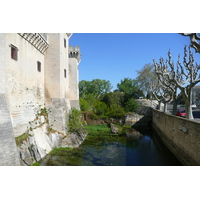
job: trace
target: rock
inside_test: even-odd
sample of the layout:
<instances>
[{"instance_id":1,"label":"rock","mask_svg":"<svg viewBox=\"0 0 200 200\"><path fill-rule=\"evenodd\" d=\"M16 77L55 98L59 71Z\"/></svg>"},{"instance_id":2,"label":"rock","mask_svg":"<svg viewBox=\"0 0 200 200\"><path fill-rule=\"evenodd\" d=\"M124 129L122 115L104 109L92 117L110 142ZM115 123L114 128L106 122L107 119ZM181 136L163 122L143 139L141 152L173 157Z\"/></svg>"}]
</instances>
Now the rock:
<instances>
[{"instance_id":1,"label":"rock","mask_svg":"<svg viewBox=\"0 0 200 200\"><path fill-rule=\"evenodd\" d=\"M110 128L112 133L118 134L119 131L118 126L117 128L114 124L110 123Z\"/></svg>"},{"instance_id":2,"label":"rock","mask_svg":"<svg viewBox=\"0 0 200 200\"><path fill-rule=\"evenodd\" d=\"M124 123L123 125L126 126L132 126L144 116L139 115L136 113L128 113L130 114L126 114L124 117L124 121L123 119Z\"/></svg>"},{"instance_id":3,"label":"rock","mask_svg":"<svg viewBox=\"0 0 200 200\"><path fill-rule=\"evenodd\" d=\"M131 130L128 132L126 132L127 139L128 138L134 140L138 139L140 137L144 135L140 134L141 133L133 129L129 129Z\"/></svg>"}]
</instances>

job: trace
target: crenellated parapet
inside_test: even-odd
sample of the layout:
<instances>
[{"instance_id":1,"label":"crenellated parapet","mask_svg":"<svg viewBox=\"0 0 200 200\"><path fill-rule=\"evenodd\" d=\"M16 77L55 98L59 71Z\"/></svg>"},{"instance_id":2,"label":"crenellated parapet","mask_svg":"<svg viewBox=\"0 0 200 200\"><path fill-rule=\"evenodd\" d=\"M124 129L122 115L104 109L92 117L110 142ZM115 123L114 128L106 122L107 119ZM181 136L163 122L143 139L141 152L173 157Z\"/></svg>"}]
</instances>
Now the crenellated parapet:
<instances>
[{"instance_id":1,"label":"crenellated parapet","mask_svg":"<svg viewBox=\"0 0 200 200\"><path fill-rule=\"evenodd\" d=\"M80 47L78 46L74 46L76 47L69 46L69 58L76 58L79 64L81 59L80 51Z\"/></svg>"},{"instance_id":2,"label":"crenellated parapet","mask_svg":"<svg viewBox=\"0 0 200 200\"><path fill-rule=\"evenodd\" d=\"M49 44L47 42L47 37L45 33L19 33L19 35L29 42L31 44L39 51L43 54L44 54L44 53L49 46Z\"/></svg>"}]
</instances>

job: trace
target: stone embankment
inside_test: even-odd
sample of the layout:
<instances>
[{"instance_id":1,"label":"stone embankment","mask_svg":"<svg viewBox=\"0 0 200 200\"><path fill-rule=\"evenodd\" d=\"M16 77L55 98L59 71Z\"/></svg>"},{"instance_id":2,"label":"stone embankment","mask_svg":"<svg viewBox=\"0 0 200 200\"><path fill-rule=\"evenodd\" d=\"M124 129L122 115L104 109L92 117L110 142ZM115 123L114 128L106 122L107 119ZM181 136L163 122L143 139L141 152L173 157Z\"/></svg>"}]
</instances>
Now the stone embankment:
<instances>
[{"instance_id":1,"label":"stone embankment","mask_svg":"<svg viewBox=\"0 0 200 200\"><path fill-rule=\"evenodd\" d=\"M160 138L168 148L180 161L183 165L199 166L200 164L200 123L194 121L179 117L168 114L157 110L153 110L152 119L152 125L154 129L155 129Z\"/></svg>"}]
</instances>

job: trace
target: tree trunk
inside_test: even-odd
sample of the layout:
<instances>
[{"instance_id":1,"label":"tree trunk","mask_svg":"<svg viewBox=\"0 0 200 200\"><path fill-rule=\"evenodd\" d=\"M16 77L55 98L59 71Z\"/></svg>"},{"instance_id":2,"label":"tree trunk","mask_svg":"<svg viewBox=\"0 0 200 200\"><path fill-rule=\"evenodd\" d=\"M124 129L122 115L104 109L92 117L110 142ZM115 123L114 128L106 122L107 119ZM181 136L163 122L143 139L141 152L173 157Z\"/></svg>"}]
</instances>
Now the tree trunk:
<instances>
[{"instance_id":1,"label":"tree trunk","mask_svg":"<svg viewBox=\"0 0 200 200\"><path fill-rule=\"evenodd\" d=\"M173 105L173 109L172 114L175 115L177 110L178 102L178 101L174 99Z\"/></svg>"},{"instance_id":2,"label":"tree trunk","mask_svg":"<svg viewBox=\"0 0 200 200\"><path fill-rule=\"evenodd\" d=\"M191 89L188 89L188 97L184 99L187 99L185 100L186 108L185 106L186 112L186 118L189 119L194 119L193 116L191 104Z\"/></svg>"},{"instance_id":3,"label":"tree trunk","mask_svg":"<svg viewBox=\"0 0 200 200\"><path fill-rule=\"evenodd\" d=\"M167 102L165 102L164 105L164 111L166 114L167 110Z\"/></svg>"},{"instance_id":4,"label":"tree trunk","mask_svg":"<svg viewBox=\"0 0 200 200\"><path fill-rule=\"evenodd\" d=\"M158 101L158 110L161 110L161 101Z\"/></svg>"}]
</instances>

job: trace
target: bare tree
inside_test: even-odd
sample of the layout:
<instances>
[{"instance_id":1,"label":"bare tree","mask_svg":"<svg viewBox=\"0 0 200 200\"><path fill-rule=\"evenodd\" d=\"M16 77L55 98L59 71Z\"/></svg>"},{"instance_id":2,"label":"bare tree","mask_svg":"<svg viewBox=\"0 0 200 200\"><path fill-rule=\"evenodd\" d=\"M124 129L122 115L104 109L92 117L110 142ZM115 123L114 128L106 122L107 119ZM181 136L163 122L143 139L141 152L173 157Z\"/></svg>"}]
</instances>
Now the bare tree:
<instances>
[{"instance_id":1,"label":"bare tree","mask_svg":"<svg viewBox=\"0 0 200 200\"><path fill-rule=\"evenodd\" d=\"M163 81L167 84L171 84L175 87L179 88L185 100L186 106L186 117L189 119L193 119L193 117L191 105L191 100L192 94L191 96L192 89L199 81L200 83L200 78L198 73L199 67L197 64L194 64L194 59L193 54L189 46L188 50L189 48L189 60L187 61L188 54L187 53L187 49L186 45L184 49L184 53L183 66L180 61L180 55L178 58L177 66L175 70L174 64L170 51L168 53L168 58L165 63L164 60L165 59L161 59L159 65L154 59L154 65L156 69L158 75L162 77Z\"/></svg>"},{"instance_id":2,"label":"bare tree","mask_svg":"<svg viewBox=\"0 0 200 200\"><path fill-rule=\"evenodd\" d=\"M194 48L196 52L200 53L200 43L198 42L200 39L200 38L197 33L179 33L184 36L189 36L190 37L191 47L193 47Z\"/></svg>"},{"instance_id":3,"label":"bare tree","mask_svg":"<svg viewBox=\"0 0 200 200\"><path fill-rule=\"evenodd\" d=\"M160 64L158 65L154 59L155 72L162 87L168 88L169 92L168 92L173 100L173 109L172 113L174 116L175 112L176 114L177 108L178 103L182 97L182 95L180 94L178 94L178 88L176 84L172 82L169 81L168 76L169 75L170 77L170 72L167 67L167 60L166 63L165 63L163 58L160 58ZM176 78L178 79L178 75ZM168 75L165 74L169 73L168 74Z\"/></svg>"},{"instance_id":4,"label":"bare tree","mask_svg":"<svg viewBox=\"0 0 200 200\"><path fill-rule=\"evenodd\" d=\"M171 101L172 97L168 88L161 89L160 87L159 92L153 91L153 94L156 99L158 102L158 109L161 110L161 103L165 104L164 105L164 112L167 112L167 103L169 103Z\"/></svg>"}]
</instances>

